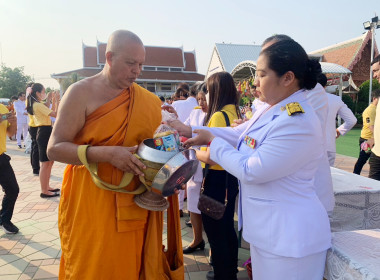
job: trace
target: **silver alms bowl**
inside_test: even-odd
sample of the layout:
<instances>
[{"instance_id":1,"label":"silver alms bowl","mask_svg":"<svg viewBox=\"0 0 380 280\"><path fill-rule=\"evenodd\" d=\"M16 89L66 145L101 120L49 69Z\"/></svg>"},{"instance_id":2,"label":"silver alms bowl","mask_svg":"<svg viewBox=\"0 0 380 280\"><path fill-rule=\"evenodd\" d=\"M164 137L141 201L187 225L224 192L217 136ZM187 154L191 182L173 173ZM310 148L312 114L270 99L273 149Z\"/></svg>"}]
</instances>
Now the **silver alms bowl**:
<instances>
[{"instance_id":1,"label":"silver alms bowl","mask_svg":"<svg viewBox=\"0 0 380 280\"><path fill-rule=\"evenodd\" d=\"M198 165L198 161L195 155L195 150L189 149L178 153L173 157L168 160L158 172L154 179L152 184L152 188L159 190L163 196L169 196L175 193L175 189L180 189L182 184L186 184L189 179L194 175L197 169Z\"/></svg>"},{"instance_id":2,"label":"silver alms bowl","mask_svg":"<svg viewBox=\"0 0 380 280\"><path fill-rule=\"evenodd\" d=\"M153 139L145 139L139 146L137 151L137 155L146 160L158 163L165 163L179 152L174 151L172 152L162 151L155 149Z\"/></svg>"}]
</instances>

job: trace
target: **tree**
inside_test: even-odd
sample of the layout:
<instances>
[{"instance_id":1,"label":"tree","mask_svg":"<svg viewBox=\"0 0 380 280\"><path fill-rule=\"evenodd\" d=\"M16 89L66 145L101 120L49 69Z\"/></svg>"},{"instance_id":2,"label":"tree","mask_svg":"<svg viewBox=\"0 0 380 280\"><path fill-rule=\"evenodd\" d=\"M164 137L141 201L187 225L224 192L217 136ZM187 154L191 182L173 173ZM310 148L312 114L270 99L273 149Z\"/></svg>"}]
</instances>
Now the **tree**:
<instances>
[{"instance_id":1,"label":"tree","mask_svg":"<svg viewBox=\"0 0 380 280\"><path fill-rule=\"evenodd\" d=\"M357 99L356 113L357 113L361 114L369 104L368 105L369 99L369 80L368 80L364 82L359 86L358 98ZM372 91L377 89L380 88L380 86L379 82L375 79L373 79L372 82Z\"/></svg>"},{"instance_id":2,"label":"tree","mask_svg":"<svg viewBox=\"0 0 380 280\"><path fill-rule=\"evenodd\" d=\"M64 79L63 80L61 86L62 84L62 88L64 94L65 93L69 86L82 79L76 71L69 76Z\"/></svg>"},{"instance_id":3,"label":"tree","mask_svg":"<svg viewBox=\"0 0 380 280\"><path fill-rule=\"evenodd\" d=\"M6 98L10 98L11 96L16 95L21 92L25 92L26 87L27 83L32 82L32 78L29 76L24 74L24 67L17 67L13 69L2 64L0 71L0 97Z\"/></svg>"}]
</instances>

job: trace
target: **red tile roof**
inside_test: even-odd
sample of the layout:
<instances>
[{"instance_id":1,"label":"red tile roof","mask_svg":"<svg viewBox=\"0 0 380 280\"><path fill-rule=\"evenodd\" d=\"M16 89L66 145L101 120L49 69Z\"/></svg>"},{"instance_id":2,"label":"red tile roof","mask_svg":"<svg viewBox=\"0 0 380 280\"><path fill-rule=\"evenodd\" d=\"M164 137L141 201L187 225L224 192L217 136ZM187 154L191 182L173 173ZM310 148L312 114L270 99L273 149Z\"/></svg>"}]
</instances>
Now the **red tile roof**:
<instances>
[{"instance_id":1,"label":"red tile roof","mask_svg":"<svg viewBox=\"0 0 380 280\"><path fill-rule=\"evenodd\" d=\"M85 46L84 44L83 49L83 66L86 67L98 67L97 58L97 48L95 47Z\"/></svg>"},{"instance_id":2,"label":"red tile roof","mask_svg":"<svg viewBox=\"0 0 380 280\"><path fill-rule=\"evenodd\" d=\"M172 72L158 71L142 71L139 77L138 76L138 80L152 80L183 81L204 81L205 77L204 75L197 73Z\"/></svg>"},{"instance_id":3,"label":"red tile roof","mask_svg":"<svg viewBox=\"0 0 380 280\"><path fill-rule=\"evenodd\" d=\"M68 76L73 73L78 73L79 76L84 78L93 76L100 72L102 69L98 68L100 69L89 68L91 69L85 68L81 68L83 69L79 69L65 72L56 74L55 73L51 75L54 78L64 78Z\"/></svg>"},{"instance_id":4,"label":"red tile roof","mask_svg":"<svg viewBox=\"0 0 380 280\"><path fill-rule=\"evenodd\" d=\"M198 71L196 70L195 53L191 52L185 52L184 54L186 67L185 67L184 71L189 71L194 72Z\"/></svg>"},{"instance_id":5,"label":"red tile roof","mask_svg":"<svg viewBox=\"0 0 380 280\"><path fill-rule=\"evenodd\" d=\"M205 77L204 75L196 73L173 72L157 71L142 71L140 75L137 80L141 80L158 81L162 80L167 81L204 81ZM56 74L52 74L52 78L63 78L68 76L73 73L77 72L81 78L89 77L95 75L103 69L90 69L82 68L84 69L79 69L61 73Z\"/></svg>"},{"instance_id":6,"label":"red tile roof","mask_svg":"<svg viewBox=\"0 0 380 280\"><path fill-rule=\"evenodd\" d=\"M146 53L146 57L144 65L165 67L184 67L183 54L183 50L180 48L158 47L154 46L145 46Z\"/></svg>"},{"instance_id":7,"label":"red tile roof","mask_svg":"<svg viewBox=\"0 0 380 280\"><path fill-rule=\"evenodd\" d=\"M98 63L101 64L105 64L105 59L106 61L105 56L106 48L107 44L105 43L98 43L98 59L99 59Z\"/></svg>"},{"instance_id":8,"label":"red tile roof","mask_svg":"<svg viewBox=\"0 0 380 280\"><path fill-rule=\"evenodd\" d=\"M335 63L352 70L356 64L361 60L364 49L367 44L370 44L371 36L371 32L367 31L366 33L359 37L337 44L318 50L311 52L310 54L318 55L322 55L322 61L325 62ZM375 54L378 53L377 47L375 42Z\"/></svg>"}]
</instances>

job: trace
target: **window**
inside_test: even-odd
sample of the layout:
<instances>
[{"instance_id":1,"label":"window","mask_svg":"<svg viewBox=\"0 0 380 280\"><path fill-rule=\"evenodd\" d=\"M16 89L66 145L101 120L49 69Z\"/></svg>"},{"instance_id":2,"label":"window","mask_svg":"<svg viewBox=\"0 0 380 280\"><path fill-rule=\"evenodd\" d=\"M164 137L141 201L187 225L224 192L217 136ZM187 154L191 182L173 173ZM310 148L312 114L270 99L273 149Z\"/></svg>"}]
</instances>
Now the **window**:
<instances>
[{"instance_id":1,"label":"window","mask_svg":"<svg viewBox=\"0 0 380 280\"><path fill-rule=\"evenodd\" d=\"M155 71L156 69L156 67L147 66L143 66L143 70L150 71Z\"/></svg>"},{"instance_id":2,"label":"window","mask_svg":"<svg viewBox=\"0 0 380 280\"><path fill-rule=\"evenodd\" d=\"M172 89L171 83L161 83L161 90L164 91L171 91Z\"/></svg>"},{"instance_id":3,"label":"window","mask_svg":"<svg viewBox=\"0 0 380 280\"><path fill-rule=\"evenodd\" d=\"M175 72L180 72L183 70L180 68L170 68L170 71Z\"/></svg>"},{"instance_id":4,"label":"window","mask_svg":"<svg viewBox=\"0 0 380 280\"><path fill-rule=\"evenodd\" d=\"M169 71L169 68L165 67L157 67L157 71Z\"/></svg>"},{"instance_id":5,"label":"window","mask_svg":"<svg viewBox=\"0 0 380 280\"><path fill-rule=\"evenodd\" d=\"M155 92L156 91L156 87L155 83L147 83L147 88L146 89L151 92Z\"/></svg>"}]
</instances>

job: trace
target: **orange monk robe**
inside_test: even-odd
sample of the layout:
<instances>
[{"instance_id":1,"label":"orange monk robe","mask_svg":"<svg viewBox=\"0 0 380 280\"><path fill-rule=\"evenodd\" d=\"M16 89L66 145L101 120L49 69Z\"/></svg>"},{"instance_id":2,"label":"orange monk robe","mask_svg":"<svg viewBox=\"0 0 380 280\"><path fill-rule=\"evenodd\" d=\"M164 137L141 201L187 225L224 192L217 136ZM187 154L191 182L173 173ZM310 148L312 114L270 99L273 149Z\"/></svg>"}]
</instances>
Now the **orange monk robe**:
<instances>
[{"instance_id":1,"label":"orange monk robe","mask_svg":"<svg viewBox=\"0 0 380 280\"><path fill-rule=\"evenodd\" d=\"M162 212L150 212L137 206L133 201L133 195L123 194L101 189L95 186L86 168L82 165L67 165L64 174L59 212L59 228L62 251L59 279L80 279L129 280L138 279L143 262L143 250L149 251L157 258L161 257L161 244L156 243L149 247L149 241L146 245L144 236L152 236L158 240L162 240L162 232L158 228L149 229L148 222L152 217L162 228L163 218ZM152 138L154 132L159 125L161 120L160 99L134 83L131 88L122 92L119 96L99 108L86 118L85 125L75 138L74 143L79 144L88 144L94 146L132 146L137 145L147 138ZM115 185L119 184L123 173L108 163L98 163L98 173L102 179ZM130 191L136 189L140 183L137 176L126 189ZM152 280L162 278L153 275Z\"/></svg>"}]
</instances>

